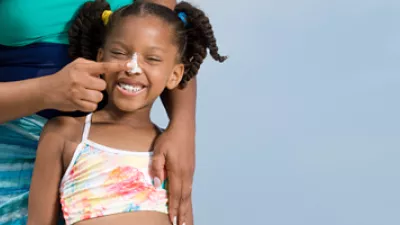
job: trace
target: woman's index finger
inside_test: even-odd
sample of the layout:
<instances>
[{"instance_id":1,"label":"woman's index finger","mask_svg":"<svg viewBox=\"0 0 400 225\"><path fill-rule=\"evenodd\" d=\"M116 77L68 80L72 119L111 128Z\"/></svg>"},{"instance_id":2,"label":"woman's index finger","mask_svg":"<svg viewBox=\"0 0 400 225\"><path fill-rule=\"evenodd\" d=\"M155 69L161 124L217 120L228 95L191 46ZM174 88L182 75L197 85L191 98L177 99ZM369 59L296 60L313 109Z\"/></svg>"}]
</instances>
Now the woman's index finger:
<instances>
[{"instance_id":1,"label":"woman's index finger","mask_svg":"<svg viewBox=\"0 0 400 225\"><path fill-rule=\"evenodd\" d=\"M85 71L93 75L97 75L107 73L111 73L125 71L129 70L129 68L126 61L122 63L120 62L95 62L91 63L87 63L84 67Z\"/></svg>"}]
</instances>

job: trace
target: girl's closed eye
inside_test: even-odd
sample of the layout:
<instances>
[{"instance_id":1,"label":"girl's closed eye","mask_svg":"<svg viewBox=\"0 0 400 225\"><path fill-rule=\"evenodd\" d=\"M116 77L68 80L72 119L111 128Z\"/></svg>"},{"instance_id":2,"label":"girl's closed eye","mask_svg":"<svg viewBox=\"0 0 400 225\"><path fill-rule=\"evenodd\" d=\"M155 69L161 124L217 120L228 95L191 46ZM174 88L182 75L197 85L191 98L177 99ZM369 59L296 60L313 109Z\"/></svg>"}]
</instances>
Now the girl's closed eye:
<instances>
[{"instance_id":1,"label":"girl's closed eye","mask_svg":"<svg viewBox=\"0 0 400 225\"><path fill-rule=\"evenodd\" d=\"M161 57L155 56L146 56L146 61L150 64L157 64L161 62L162 62L162 61Z\"/></svg>"},{"instance_id":2,"label":"girl's closed eye","mask_svg":"<svg viewBox=\"0 0 400 225\"><path fill-rule=\"evenodd\" d=\"M111 55L116 58L127 58L128 56L129 55L125 52L120 50L110 50Z\"/></svg>"},{"instance_id":3,"label":"girl's closed eye","mask_svg":"<svg viewBox=\"0 0 400 225\"><path fill-rule=\"evenodd\" d=\"M125 52L120 50L112 49L109 51L113 54L118 55L125 55Z\"/></svg>"}]
</instances>

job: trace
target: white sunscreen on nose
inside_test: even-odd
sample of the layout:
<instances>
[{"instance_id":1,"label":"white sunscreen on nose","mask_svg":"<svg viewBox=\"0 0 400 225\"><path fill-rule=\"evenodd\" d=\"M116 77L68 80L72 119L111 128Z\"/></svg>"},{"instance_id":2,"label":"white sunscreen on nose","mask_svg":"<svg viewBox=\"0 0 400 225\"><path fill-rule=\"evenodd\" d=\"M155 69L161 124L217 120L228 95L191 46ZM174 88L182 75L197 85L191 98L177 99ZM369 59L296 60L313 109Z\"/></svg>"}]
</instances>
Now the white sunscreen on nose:
<instances>
[{"instance_id":1,"label":"white sunscreen on nose","mask_svg":"<svg viewBox=\"0 0 400 225\"><path fill-rule=\"evenodd\" d=\"M129 72L132 73L142 73L142 70L139 66L138 61L138 54L136 53L134 53L132 57L132 59L129 64L132 68Z\"/></svg>"}]
</instances>

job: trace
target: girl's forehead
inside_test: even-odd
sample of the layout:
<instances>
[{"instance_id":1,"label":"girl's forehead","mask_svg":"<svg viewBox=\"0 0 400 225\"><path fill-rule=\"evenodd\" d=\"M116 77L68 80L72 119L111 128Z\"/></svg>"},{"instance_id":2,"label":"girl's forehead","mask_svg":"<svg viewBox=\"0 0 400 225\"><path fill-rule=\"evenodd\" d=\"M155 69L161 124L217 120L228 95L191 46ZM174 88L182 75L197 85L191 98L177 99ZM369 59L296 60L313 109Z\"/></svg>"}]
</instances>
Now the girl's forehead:
<instances>
[{"instance_id":1,"label":"girl's forehead","mask_svg":"<svg viewBox=\"0 0 400 225\"><path fill-rule=\"evenodd\" d=\"M115 24L115 27L112 28L115 33L119 35L130 35L134 36L143 35L158 36L160 35L166 38L172 35L172 28L167 22L160 18L156 16L152 15L146 15L144 16L128 16L120 20L118 24Z\"/></svg>"},{"instance_id":2,"label":"girl's forehead","mask_svg":"<svg viewBox=\"0 0 400 225\"><path fill-rule=\"evenodd\" d=\"M116 24L114 26L107 42L117 40L121 40L128 45L141 45L145 44L158 45L172 45L173 35L173 30L171 26L169 26L167 22L156 16L150 15L144 16L128 16L123 18Z\"/></svg>"},{"instance_id":3,"label":"girl's forehead","mask_svg":"<svg viewBox=\"0 0 400 225\"><path fill-rule=\"evenodd\" d=\"M135 15L127 16L125 17L120 20L120 25L117 26L125 26L125 28L127 28L131 30L134 29L146 29L150 27L152 28L156 27L161 29L167 27L169 28L171 26L165 20L155 15L154 15L148 14L150 15Z\"/></svg>"}]
</instances>

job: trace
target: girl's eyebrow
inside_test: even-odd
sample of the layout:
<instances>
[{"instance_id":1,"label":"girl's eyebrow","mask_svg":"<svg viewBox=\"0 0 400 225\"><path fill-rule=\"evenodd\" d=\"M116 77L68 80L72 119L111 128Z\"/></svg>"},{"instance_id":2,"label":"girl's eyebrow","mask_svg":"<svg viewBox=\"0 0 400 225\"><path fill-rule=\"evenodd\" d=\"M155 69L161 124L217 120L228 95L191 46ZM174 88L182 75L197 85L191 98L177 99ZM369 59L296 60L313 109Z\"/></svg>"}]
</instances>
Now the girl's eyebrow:
<instances>
[{"instance_id":1,"label":"girl's eyebrow","mask_svg":"<svg viewBox=\"0 0 400 225\"><path fill-rule=\"evenodd\" d=\"M128 44L127 46L123 41L117 40L115 40L110 43L112 44L116 44L122 46L124 48L128 48Z\"/></svg>"},{"instance_id":2,"label":"girl's eyebrow","mask_svg":"<svg viewBox=\"0 0 400 225\"><path fill-rule=\"evenodd\" d=\"M147 49L151 50L152 51L156 51L167 52L166 49L157 45L150 45ZM128 45L123 42L124 41L118 40L114 40L110 43L112 44L116 44L119 45L124 48L128 49L129 48Z\"/></svg>"},{"instance_id":3,"label":"girl's eyebrow","mask_svg":"<svg viewBox=\"0 0 400 225\"><path fill-rule=\"evenodd\" d=\"M164 48L157 46L150 46L149 48L150 50L159 51L166 52Z\"/></svg>"}]
</instances>

